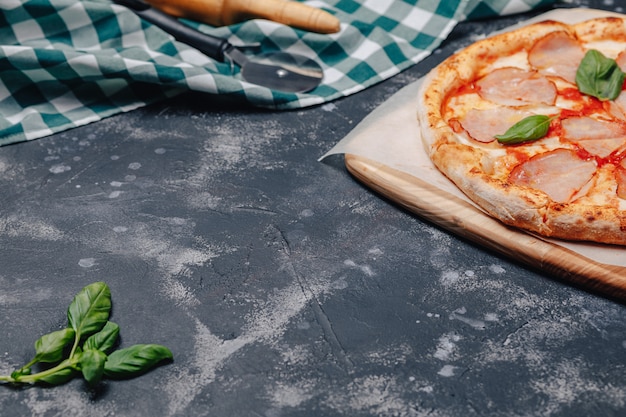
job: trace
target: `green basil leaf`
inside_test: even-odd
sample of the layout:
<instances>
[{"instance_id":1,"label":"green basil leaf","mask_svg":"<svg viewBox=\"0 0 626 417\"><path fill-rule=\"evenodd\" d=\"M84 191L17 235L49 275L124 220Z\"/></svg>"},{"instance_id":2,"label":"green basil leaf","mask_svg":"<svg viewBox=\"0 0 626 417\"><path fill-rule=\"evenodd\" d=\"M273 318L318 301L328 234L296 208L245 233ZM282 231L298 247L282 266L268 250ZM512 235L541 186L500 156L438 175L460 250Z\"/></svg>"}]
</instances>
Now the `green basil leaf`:
<instances>
[{"instance_id":1,"label":"green basil leaf","mask_svg":"<svg viewBox=\"0 0 626 417\"><path fill-rule=\"evenodd\" d=\"M60 385L65 383L72 379L76 375L77 371L75 369L67 367L69 368L64 368L57 371L53 373L37 378L37 382L43 382L52 385Z\"/></svg>"},{"instance_id":2,"label":"green basil leaf","mask_svg":"<svg viewBox=\"0 0 626 417\"><path fill-rule=\"evenodd\" d=\"M107 322L104 327L98 332L88 337L83 346L83 350L94 349L99 350L105 353L109 353L117 341L120 330L119 326L115 323L108 321Z\"/></svg>"},{"instance_id":3,"label":"green basil leaf","mask_svg":"<svg viewBox=\"0 0 626 417\"><path fill-rule=\"evenodd\" d=\"M74 298L68 309L68 320L70 325L76 332L78 338L92 334L101 330L107 322L109 317L111 306L111 296L109 287L104 282L97 282L87 286L80 291Z\"/></svg>"},{"instance_id":4,"label":"green basil leaf","mask_svg":"<svg viewBox=\"0 0 626 417\"><path fill-rule=\"evenodd\" d=\"M33 361L49 363L57 362L63 359L63 349L74 340L75 332L72 328L66 328L41 336L35 343L36 356Z\"/></svg>"},{"instance_id":5,"label":"green basil leaf","mask_svg":"<svg viewBox=\"0 0 626 417\"><path fill-rule=\"evenodd\" d=\"M164 360L171 360L173 356L170 350L162 345L152 344L138 344L127 348L118 350L111 353L105 363L104 374L110 378L127 378L139 375L147 371L160 362Z\"/></svg>"},{"instance_id":6,"label":"green basil leaf","mask_svg":"<svg viewBox=\"0 0 626 417\"><path fill-rule=\"evenodd\" d=\"M515 124L502 135L496 135L495 137L501 144L513 144L541 139L547 134L552 119L548 116L542 115L532 115L521 120Z\"/></svg>"},{"instance_id":7,"label":"green basil leaf","mask_svg":"<svg viewBox=\"0 0 626 417\"><path fill-rule=\"evenodd\" d=\"M88 349L81 354L79 363L82 374L86 381L91 385L95 385L102 379L105 363L107 359L107 355L103 351L92 349Z\"/></svg>"},{"instance_id":8,"label":"green basil leaf","mask_svg":"<svg viewBox=\"0 0 626 417\"><path fill-rule=\"evenodd\" d=\"M602 100L613 100L618 97L622 90L625 78L625 74L614 60L605 56L600 52L596 50L588 50L578 67L575 80L580 92L587 94Z\"/></svg>"}]
</instances>

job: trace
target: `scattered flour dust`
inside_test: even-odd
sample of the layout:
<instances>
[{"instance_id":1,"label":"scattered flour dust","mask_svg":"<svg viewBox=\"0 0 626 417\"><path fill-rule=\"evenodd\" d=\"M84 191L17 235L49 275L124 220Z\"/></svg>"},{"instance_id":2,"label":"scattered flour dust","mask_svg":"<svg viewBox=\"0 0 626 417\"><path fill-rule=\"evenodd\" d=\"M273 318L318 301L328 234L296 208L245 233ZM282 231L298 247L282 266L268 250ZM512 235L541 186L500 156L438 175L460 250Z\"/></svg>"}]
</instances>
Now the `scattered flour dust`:
<instances>
[{"instance_id":1,"label":"scattered flour dust","mask_svg":"<svg viewBox=\"0 0 626 417\"><path fill-rule=\"evenodd\" d=\"M348 415L352 412L366 412L372 415L383 416L396 416L415 417L420 416L418 399L413 403L402 396L406 389L404 384L400 383L395 375L368 375L363 377L356 378L343 389L330 393L327 401L327 405L342 414Z\"/></svg>"},{"instance_id":2,"label":"scattered flour dust","mask_svg":"<svg viewBox=\"0 0 626 417\"><path fill-rule=\"evenodd\" d=\"M28 237L36 240L51 241L57 241L63 239L64 233L55 227L38 219L25 217L16 215L12 215L5 217L0 217L0 233L13 237Z\"/></svg>"},{"instance_id":3,"label":"scattered flour dust","mask_svg":"<svg viewBox=\"0 0 626 417\"><path fill-rule=\"evenodd\" d=\"M212 245L206 242L201 242L192 248L176 241L176 235L187 236L193 236L194 223L181 218L159 218L148 223L136 223L123 226L117 225L109 228L110 234L103 233L99 236L98 244L110 252L133 256L151 263L156 263L161 273L159 285L164 296L172 300L180 306L196 306L199 302L191 291L179 279L191 275L193 266L201 266L223 253L232 252L231 248ZM95 259L86 257L78 261L81 267L88 268L95 265ZM52 230L47 230L47 235L57 238ZM43 226L39 225L37 229L40 233Z\"/></svg>"},{"instance_id":4,"label":"scattered flour dust","mask_svg":"<svg viewBox=\"0 0 626 417\"><path fill-rule=\"evenodd\" d=\"M444 365L437 374L444 377L451 377L455 375L455 370L456 372L457 367L452 365Z\"/></svg>"},{"instance_id":5,"label":"scattered flour dust","mask_svg":"<svg viewBox=\"0 0 626 417\"><path fill-rule=\"evenodd\" d=\"M501 274L506 272L506 271L502 266L494 264L493 264L489 266L489 270L494 273Z\"/></svg>"},{"instance_id":6,"label":"scattered flour dust","mask_svg":"<svg viewBox=\"0 0 626 417\"><path fill-rule=\"evenodd\" d=\"M441 270L440 275L438 280L441 286L447 289L459 291L472 290L478 290L483 291L487 288L494 289L502 288L506 282L492 275L501 275L507 272L502 266L494 264L484 266L480 266L475 270L470 269L464 270L459 270L451 269L448 264L449 257L446 256L446 251L440 249L436 254L431 255L431 257L436 256L445 259L446 265L439 265L440 261L431 258L431 263ZM483 277L483 272L490 275L487 277Z\"/></svg>"},{"instance_id":7,"label":"scattered flour dust","mask_svg":"<svg viewBox=\"0 0 626 417\"><path fill-rule=\"evenodd\" d=\"M443 335L439 338L436 350L433 356L438 359L444 361L455 359L457 356L457 343L463 338L459 335L451 332Z\"/></svg>"},{"instance_id":8,"label":"scattered flour dust","mask_svg":"<svg viewBox=\"0 0 626 417\"><path fill-rule=\"evenodd\" d=\"M188 204L193 208L203 209L206 208L213 210L217 210L222 202L222 197L216 196L208 192L204 191L199 191L196 193L194 193L188 197Z\"/></svg>"},{"instance_id":9,"label":"scattered flour dust","mask_svg":"<svg viewBox=\"0 0 626 417\"><path fill-rule=\"evenodd\" d=\"M78 265L84 268L89 268L94 266L97 265L96 259L94 258L83 258L79 260Z\"/></svg>"},{"instance_id":10,"label":"scattered flour dust","mask_svg":"<svg viewBox=\"0 0 626 417\"><path fill-rule=\"evenodd\" d=\"M209 329L197 319L194 319L196 324L195 346L193 346L194 358L189 362L197 365L194 369L182 368L177 368L171 372L179 371L178 374L167 380L163 390L169 397L169 414L177 414L183 412L204 387L214 380L216 372L220 365L224 361L245 344L238 345L239 338L227 341L223 340L211 333Z\"/></svg>"},{"instance_id":11,"label":"scattered flour dust","mask_svg":"<svg viewBox=\"0 0 626 417\"><path fill-rule=\"evenodd\" d=\"M604 382L602 378L598 378L594 362L589 363L581 357L561 357L560 353L573 343L577 343L599 330L594 320L603 320L604 314L589 317L589 305L582 304L580 296L573 296L565 302L572 310L564 313L551 312L554 303L550 298L530 293L518 287L509 289L501 303L507 307L499 309L500 314L506 314L510 326L508 333L497 339L485 340L480 353L474 360L484 365L499 366L503 363L522 363L532 377L530 387L542 398L533 412L534 415L560 415L570 410L586 398L592 403L601 403L610 404L615 409L623 409L626 405L626 390L623 384ZM549 314L535 314L535 311L550 312ZM494 314L491 319L499 319Z\"/></svg>"},{"instance_id":12,"label":"scattered flour dust","mask_svg":"<svg viewBox=\"0 0 626 417\"><path fill-rule=\"evenodd\" d=\"M281 290L277 290L253 315L247 317L247 323L238 337L234 339L224 340L216 336L199 320L195 317L196 327L195 343L194 347L195 357L191 362L197 364L197 368L189 369L178 369L179 375L167 381L164 391L170 396L170 414L176 414L182 412L204 388L215 380L216 374L219 369L227 359L244 347L254 343L263 342L271 344L276 342L283 334L289 322L309 304L310 299L302 290L299 284L295 283ZM315 286L312 290L315 296L331 291L332 287L328 284ZM304 387L294 388L292 393L299 393L300 399L304 398Z\"/></svg>"},{"instance_id":13,"label":"scattered flour dust","mask_svg":"<svg viewBox=\"0 0 626 417\"><path fill-rule=\"evenodd\" d=\"M61 163L62 164L57 164L50 167L49 170L52 174L60 174L71 170L71 166Z\"/></svg>"},{"instance_id":14,"label":"scattered flour dust","mask_svg":"<svg viewBox=\"0 0 626 417\"><path fill-rule=\"evenodd\" d=\"M127 227L115 227L106 245L114 252L122 251L126 253L131 253L138 257L147 261L156 262L162 273L160 287L165 296L182 306L193 306L198 304L199 302L188 288L175 278L185 276L191 273L189 268L193 266L201 266L223 252L228 252L230 248L221 248L207 244L197 248L190 248L174 242L168 235L173 228L182 229L184 233L189 229L187 234L192 234L192 224L187 224L186 219L174 218L161 219L159 224L146 224L140 223ZM123 244L120 245L119 232L124 232Z\"/></svg>"},{"instance_id":15,"label":"scattered flour dust","mask_svg":"<svg viewBox=\"0 0 626 417\"><path fill-rule=\"evenodd\" d=\"M24 391L26 398L23 402L25 406L29 409L32 416L45 416L54 415L68 417L109 417L115 415L115 403L100 401L93 401L87 392L68 385L62 385L56 387L52 390L33 389ZM58 398L63 398L63 401L59 401Z\"/></svg>"},{"instance_id":16,"label":"scattered flour dust","mask_svg":"<svg viewBox=\"0 0 626 417\"><path fill-rule=\"evenodd\" d=\"M344 260L344 265L348 267L361 270L363 273L370 277L375 275L374 271L372 269L369 265L363 264L365 265L360 265L351 260Z\"/></svg>"},{"instance_id":17,"label":"scattered flour dust","mask_svg":"<svg viewBox=\"0 0 626 417\"><path fill-rule=\"evenodd\" d=\"M4 308L15 305L26 304L37 304L44 301L49 300L53 297L53 289L42 287L35 287L26 292L19 290L8 291L4 288L0 293L0 305ZM3 280L0 276L0 287L5 287L3 284Z\"/></svg>"},{"instance_id":18,"label":"scattered flour dust","mask_svg":"<svg viewBox=\"0 0 626 417\"><path fill-rule=\"evenodd\" d=\"M369 362L389 368L406 363L408 357L413 356L413 348L408 344L404 343L397 346L385 349L378 349L365 355Z\"/></svg>"},{"instance_id":19,"label":"scattered flour dust","mask_svg":"<svg viewBox=\"0 0 626 417\"><path fill-rule=\"evenodd\" d=\"M279 381L273 388L271 394L271 401L276 408L291 407L296 407L308 400L312 398L316 395L316 382L311 380L304 380L294 383L287 383Z\"/></svg>"},{"instance_id":20,"label":"scattered flour dust","mask_svg":"<svg viewBox=\"0 0 626 417\"><path fill-rule=\"evenodd\" d=\"M384 253L380 248L376 247L372 248L373 249L368 250L368 254L372 256L374 260L378 256L380 256L384 254Z\"/></svg>"},{"instance_id":21,"label":"scattered flour dust","mask_svg":"<svg viewBox=\"0 0 626 417\"><path fill-rule=\"evenodd\" d=\"M158 261L162 269L168 272L164 277L161 283L161 287L166 296L175 301L179 304L189 306L197 305L199 302L187 287L175 279L174 277L189 274L187 266L198 266L202 265L211 259L218 256L217 253L209 250L204 251L200 250L177 247L173 247L165 241L155 242L151 242L152 247L146 254L146 256L152 257Z\"/></svg>"},{"instance_id":22,"label":"scattered flour dust","mask_svg":"<svg viewBox=\"0 0 626 417\"><path fill-rule=\"evenodd\" d=\"M450 314L449 319L452 320L457 320L461 322L466 324L471 327L478 330L484 330L487 326L485 321L478 319L466 316L467 310L465 307L460 307L462 308L457 309Z\"/></svg>"},{"instance_id":23,"label":"scattered flour dust","mask_svg":"<svg viewBox=\"0 0 626 417\"><path fill-rule=\"evenodd\" d=\"M445 287L447 287L456 284L461 278L461 276L459 272L452 270L446 270L448 271L443 271L440 278L440 283Z\"/></svg>"},{"instance_id":24,"label":"scattered flour dust","mask_svg":"<svg viewBox=\"0 0 626 417\"><path fill-rule=\"evenodd\" d=\"M412 416L416 417L425 415L432 410L423 411L418 407L419 399L414 393L432 394L433 386L413 376L403 377L394 373L390 374L379 374L361 375L356 377L345 385L341 385L329 391L318 378L304 378L294 381L274 381L268 388L268 397L271 401L273 407L264 414L268 416L281 416L283 408L291 408L300 406L311 398L315 398L329 408L342 415L351 415L361 411L372 415L391 416ZM369 363L392 370L413 355L413 350L410 345L406 344L388 349L378 349L365 355ZM290 361L294 355L297 363L307 362L311 356L306 347L296 346L285 358Z\"/></svg>"},{"instance_id":25,"label":"scattered flour dust","mask_svg":"<svg viewBox=\"0 0 626 417\"><path fill-rule=\"evenodd\" d=\"M436 241L437 243L432 245L432 246L429 250L428 257L427 257L431 265L438 269L444 270L449 267L450 261L453 257L451 255L449 245L449 237L441 234L442 233L430 233L431 239Z\"/></svg>"},{"instance_id":26,"label":"scattered flour dust","mask_svg":"<svg viewBox=\"0 0 626 417\"><path fill-rule=\"evenodd\" d=\"M0 173L6 173L9 169L11 165L6 159L2 158L1 160L0 158Z\"/></svg>"},{"instance_id":27,"label":"scattered flour dust","mask_svg":"<svg viewBox=\"0 0 626 417\"><path fill-rule=\"evenodd\" d=\"M623 387L609 385L604 385L597 380L591 380L583 375L584 373L593 374L590 370L586 369L586 365L580 361L575 361L567 360L557 364L555 373L547 377L539 378L532 383L533 388L539 395L547 396L548 400L543 402L544 410L539 414L544 415L551 415L561 413L563 407L569 407L573 403L580 400L583 395L591 395L599 397L608 403L612 404L615 409L623 408L626 403L626 398Z\"/></svg>"},{"instance_id":28,"label":"scattered flour dust","mask_svg":"<svg viewBox=\"0 0 626 417\"><path fill-rule=\"evenodd\" d=\"M312 357L308 345L298 345L294 346L280 346L280 354L283 359L284 364L288 366L300 365L309 363Z\"/></svg>"}]
</instances>

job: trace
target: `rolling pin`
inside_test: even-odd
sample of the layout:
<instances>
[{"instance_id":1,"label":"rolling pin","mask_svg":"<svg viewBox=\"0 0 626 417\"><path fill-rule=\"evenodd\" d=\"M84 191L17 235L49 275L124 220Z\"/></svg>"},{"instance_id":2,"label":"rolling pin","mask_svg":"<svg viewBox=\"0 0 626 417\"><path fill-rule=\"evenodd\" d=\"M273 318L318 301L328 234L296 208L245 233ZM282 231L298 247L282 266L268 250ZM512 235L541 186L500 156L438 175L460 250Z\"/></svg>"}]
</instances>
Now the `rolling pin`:
<instances>
[{"instance_id":1,"label":"rolling pin","mask_svg":"<svg viewBox=\"0 0 626 417\"><path fill-rule=\"evenodd\" d=\"M209 24L213 26L219 26L228 25L255 18L265 19L313 32L326 34L338 32L340 28L340 22L336 17L325 11L304 4L289 0L146 0L151 5L172 16L185 18Z\"/></svg>"}]
</instances>

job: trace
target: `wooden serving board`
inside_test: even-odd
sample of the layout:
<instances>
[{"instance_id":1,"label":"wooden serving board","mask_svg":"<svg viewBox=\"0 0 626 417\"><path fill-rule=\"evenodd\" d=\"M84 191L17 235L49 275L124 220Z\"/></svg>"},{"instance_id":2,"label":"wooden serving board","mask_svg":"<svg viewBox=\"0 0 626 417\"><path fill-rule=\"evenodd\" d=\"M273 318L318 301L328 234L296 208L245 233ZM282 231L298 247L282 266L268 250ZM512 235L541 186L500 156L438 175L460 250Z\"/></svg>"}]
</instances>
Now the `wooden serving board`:
<instances>
[{"instance_id":1,"label":"wooden serving board","mask_svg":"<svg viewBox=\"0 0 626 417\"><path fill-rule=\"evenodd\" d=\"M345 154L345 163L348 170L353 176L373 190L407 209L415 214L432 222L455 234L472 241L529 266L543 271L555 277L590 291L626 302L626 267L604 264L594 261L568 249L520 230L510 227L487 215L469 203L415 177L360 156Z\"/></svg>"}]
</instances>

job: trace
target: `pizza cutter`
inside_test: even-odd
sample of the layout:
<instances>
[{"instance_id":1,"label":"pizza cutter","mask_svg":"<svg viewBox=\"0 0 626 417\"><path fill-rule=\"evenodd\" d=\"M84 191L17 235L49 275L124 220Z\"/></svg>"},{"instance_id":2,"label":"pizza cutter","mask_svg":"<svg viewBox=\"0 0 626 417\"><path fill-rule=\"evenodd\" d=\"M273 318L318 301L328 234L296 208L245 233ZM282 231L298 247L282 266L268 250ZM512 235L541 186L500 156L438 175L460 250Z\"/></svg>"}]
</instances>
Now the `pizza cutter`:
<instances>
[{"instance_id":1,"label":"pizza cutter","mask_svg":"<svg viewBox=\"0 0 626 417\"><path fill-rule=\"evenodd\" d=\"M251 57L245 54L226 40L199 31L181 22L177 19L154 8L140 0L114 0L115 3L125 6L147 21L159 27L173 36L179 41L188 44L208 56L221 62L228 62L240 67L241 77L247 82L279 91L291 93L302 93L312 90L321 83L323 76L323 70L317 62L305 56L284 52L267 53Z\"/></svg>"}]
</instances>

